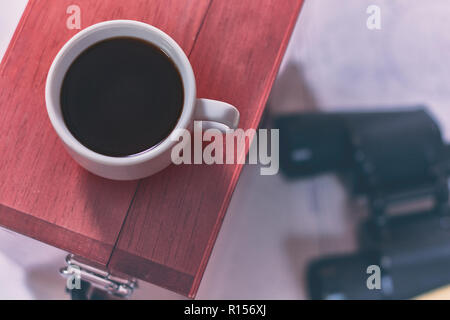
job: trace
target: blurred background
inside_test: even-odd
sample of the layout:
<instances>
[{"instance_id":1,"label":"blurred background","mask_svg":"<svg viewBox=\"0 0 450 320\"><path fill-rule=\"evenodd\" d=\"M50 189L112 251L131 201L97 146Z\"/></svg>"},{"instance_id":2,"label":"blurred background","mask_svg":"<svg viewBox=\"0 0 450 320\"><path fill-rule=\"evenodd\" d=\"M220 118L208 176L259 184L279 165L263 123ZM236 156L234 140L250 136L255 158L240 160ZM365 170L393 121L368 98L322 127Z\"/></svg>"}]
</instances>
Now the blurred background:
<instances>
[{"instance_id":1,"label":"blurred background","mask_svg":"<svg viewBox=\"0 0 450 320\"><path fill-rule=\"evenodd\" d=\"M439 128L445 141L450 138L450 89L450 64L447 57L450 47L450 3L445 0L424 1L416 0L306 0L293 34L270 98L263 127L269 125L281 116L310 112L388 111L392 108L410 110L411 106L423 105ZM258 166L247 165L243 170L197 295L198 299L304 299L309 297L307 270L311 261L332 255L354 253L359 250L358 227L371 215L367 197L354 195L336 172L321 173L287 178L281 174L274 176L260 176ZM66 253L22 236L0 229L0 299L69 299L64 290L65 281L56 271L63 266ZM0 0L0 57L4 53L27 2L26 0ZM183 297L160 288L140 282L141 288L135 292L132 299L183 299ZM381 10L381 30L370 30L365 26L369 16L366 12L368 5L378 5Z\"/></svg>"}]
</instances>

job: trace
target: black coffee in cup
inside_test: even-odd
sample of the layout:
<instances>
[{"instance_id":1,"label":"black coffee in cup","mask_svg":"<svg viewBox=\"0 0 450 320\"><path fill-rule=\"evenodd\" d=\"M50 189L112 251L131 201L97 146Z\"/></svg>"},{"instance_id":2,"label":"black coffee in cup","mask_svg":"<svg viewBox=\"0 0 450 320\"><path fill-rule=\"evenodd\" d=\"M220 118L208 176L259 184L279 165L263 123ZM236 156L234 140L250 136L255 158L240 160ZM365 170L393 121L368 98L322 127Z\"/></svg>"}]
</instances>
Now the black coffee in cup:
<instances>
[{"instance_id":1,"label":"black coffee in cup","mask_svg":"<svg viewBox=\"0 0 450 320\"><path fill-rule=\"evenodd\" d=\"M114 157L123 157L137 154L152 148L168 137L175 127L180 117L184 101L184 91L181 75L174 63L162 50L148 42L130 37L117 37L98 42L82 52L69 67L62 84L60 101L63 117L67 127L75 138L86 147L98 153Z\"/></svg>"}]
</instances>

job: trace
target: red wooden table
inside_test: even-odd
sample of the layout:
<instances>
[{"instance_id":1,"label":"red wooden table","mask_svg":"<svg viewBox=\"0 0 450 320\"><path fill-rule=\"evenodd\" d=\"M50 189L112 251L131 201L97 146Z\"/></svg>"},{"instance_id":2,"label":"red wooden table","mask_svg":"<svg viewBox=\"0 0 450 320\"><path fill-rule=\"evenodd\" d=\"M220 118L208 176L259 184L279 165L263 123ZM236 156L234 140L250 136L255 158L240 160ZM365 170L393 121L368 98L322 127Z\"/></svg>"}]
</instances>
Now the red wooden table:
<instances>
[{"instance_id":1,"label":"red wooden table","mask_svg":"<svg viewBox=\"0 0 450 320\"><path fill-rule=\"evenodd\" d=\"M65 151L52 128L46 114L44 98L45 79L51 62L62 45L79 30L70 30L66 27L67 7L74 4L74 0L30 0L0 67L0 225L80 256L115 273L124 273L194 298L243 165L198 165L172 166L157 175L140 181L116 182L97 177L78 167ZM76 4L80 7L82 28L101 21L116 19L131 19L146 22L163 30L178 42L190 58L197 80L198 96L226 101L236 106L241 114L240 128L257 128L272 85L302 4L301 0L77 0Z\"/></svg>"}]
</instances>

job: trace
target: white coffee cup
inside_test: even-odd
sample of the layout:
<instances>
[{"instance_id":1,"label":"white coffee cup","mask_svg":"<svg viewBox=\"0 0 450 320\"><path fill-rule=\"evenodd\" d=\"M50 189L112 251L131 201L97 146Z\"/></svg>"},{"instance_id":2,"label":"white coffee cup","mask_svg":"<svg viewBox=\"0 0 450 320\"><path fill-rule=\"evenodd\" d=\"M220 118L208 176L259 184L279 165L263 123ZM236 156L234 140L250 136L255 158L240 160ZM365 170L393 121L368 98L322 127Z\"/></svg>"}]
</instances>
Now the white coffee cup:
<instances>
[{"instance_id":1,"label":"white coffee cup","mask_svg":"<svg viewBox=\"0 0 450 320\"><path fill-rule=\"evenodd\" d=\"M56 132L63 142L70 155L83 167L94 174L107 178L117 180L132 180L147 177L167 167L171 162L171 149L177 142L175 138L177 129L183 129L192 130L194 121L197 120L217 122L233 129L237 127L239 120L239 113L237 109L229 104L213 100L203 99L196 99L196 83L191 64L183 51L173 39L159 29L144 23L130 20L114 20L96 24L81 31L68 41L59 52L53 62L48 74L46 85L46 104L49 117ZM181 115L175 128L168 137L158 144L148 150L135 155L123 157L112 157L100 154L84 146L71 134L63 119L60 103L60 92L65 75L74 60L87 48L100 41L117 37L131 37L141 39L155 45L165 52L176 65L181 75L184 88L184 103Z\"/></svg>"}]
</instances>

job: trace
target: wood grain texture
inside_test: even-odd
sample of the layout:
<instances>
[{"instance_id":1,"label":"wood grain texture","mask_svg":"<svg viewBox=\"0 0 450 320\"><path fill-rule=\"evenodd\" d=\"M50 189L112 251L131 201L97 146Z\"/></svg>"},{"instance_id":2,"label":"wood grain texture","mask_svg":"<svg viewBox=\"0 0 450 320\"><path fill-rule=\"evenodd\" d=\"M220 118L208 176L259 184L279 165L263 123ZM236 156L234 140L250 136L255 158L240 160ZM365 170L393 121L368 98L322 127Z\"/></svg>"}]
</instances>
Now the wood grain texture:
<instances>
[{"instance_id":1,"label":"wood grain texture","mask_svg":"<svg viewBox=\"0 0 450 320\"><path fill-rule=\"evenodd\" d=\"M127 217L116 248L108 265L114 271L126 273L192 297L195 295L241 170L243 165L190 165L186 166L172 166L160 173L141 182ZM226 101L236 106L241 114L240 128L248 129L257 127L269 93L302 3L298 0L279 1L275 0L213 0L190 57L197 79L199 96ZM247 150L238 150L243 154Z\"/></svg>"},{"instance_id":2,"label":"wood grain texture","mask_svg":"<svg viewBox=\"0 0 450 320\"><path fill-rule=\"evenodd\" d=\"M75 2L71 0L30 0L0 67L0 109L2 115L0 119L0 225L105 265L108 261L136 189L137 182L114 182L94 176L77 166L66 153L51 126L45 110L44 91L47 72L54 57L63 44L78 31L66 29L67 7ZM191 50L209 5L209 0L186 1L182 0L133 0L129 1L111 0L79 0L75 3L81 8L82 29L103 20L120 19L132 19L146 22L162 29L174 38L188 54Z\"/></svg>"},{"instance_id":3,"label":"wood grain texture","mask_svg":"<svg viewBox=\"0 0 450 320\"><path fill-rule=\"evenodd\" d=\"M66 29L66 8L73 2L68 0L31 0L26 10L0 68L0 107L3 115L0 121L0 225L71 252L108 267L115 272L128 274L193 297L196 292L241 169L243 165L209 166L173 166L158 174L141 182L115 182L93 176L77 166L67 155L48 121L44 101L44 88L47 71L58 50L76 31ZM241 113L241 128L256 128L276 74L291 31L301 6L302 0L275 1L201 0L194 1L174 0L133 1L107 0L80 0L76 3L81 7L83 28L97 22L112 19L135 19L155 25L173 37L190 56L197 78L199 96L222 100L236 105ZM239 150L243 155L247 150Z\"/></svg>"}]
</instances>

